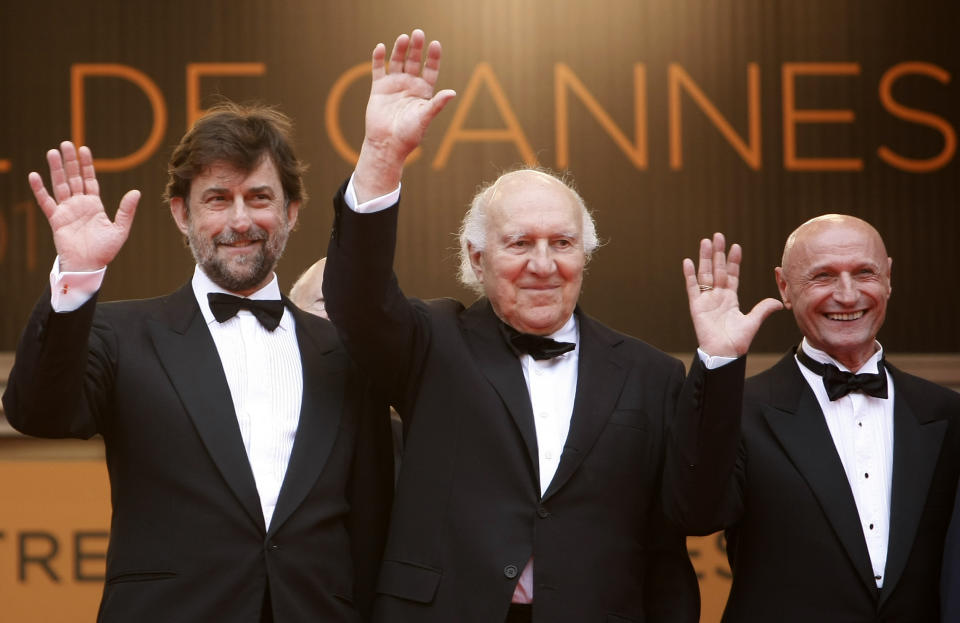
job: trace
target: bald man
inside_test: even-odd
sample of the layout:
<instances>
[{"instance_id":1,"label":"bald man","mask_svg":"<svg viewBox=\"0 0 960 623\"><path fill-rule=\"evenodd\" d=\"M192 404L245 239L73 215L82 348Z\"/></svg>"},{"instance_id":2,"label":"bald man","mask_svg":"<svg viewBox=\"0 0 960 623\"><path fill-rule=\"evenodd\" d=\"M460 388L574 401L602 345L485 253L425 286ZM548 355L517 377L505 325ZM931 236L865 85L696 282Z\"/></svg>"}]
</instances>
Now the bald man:
<instances>
[{"instance_id":1,"label":"bald man","mask_svg":"<svg viewBox=\"0 0 960 623\"><path fill-rule=\"evenodd\" d=\"M824 215L804 223L787 239L776 280L784 306L792 311L804 340L772 368L746 381L739 453L714 528L726 528L733 579L724 622L937 622L940 563L960 461L960 394L904 373L887 363L876 337L883 324L891 290L891 261L878 231L861 219L843 215Z\"/></svg>"},{"instance_id":2,"label":"bald man","mask_svg":"<svg viewBox=\"0 0 960 623\"><path fill-rule=\"evenodd\" d=\"M318 260L300 275L291 288L289 297L293 303L302 309L317 316L327 319L325 300L322 290L323 274L326 262L325 257Z\"/></svg>"},{"instance_id":3,"label":"bald man","mask_svg":"<svg viewBox=\"0 0 960 623\"><path fill-rule=\"evenodd\" d=\"M745 315L739 310L734 279L722 278L739 270L737 246L723 262L721 237L714 279L702 289L690 283L692 319L706 360L698 359L686 381L682 363L634 338L620 334L587 315L578 304L586 264L597 245L597 230L582 198L560 178L530 168L505 174L479 192L463 220L461 235L461 279L480 296L469 307L451 299L424 301L405 297L392 271L403 164L422 138L431 120L454 93L435 89L442 48L418 30L397 38L389 59L385 45L374 48L364 141L354 174L335 199L335 220L324 281L328 312L355 361L375 378L403 417L406 443L373 620L377 623L579 623L596 622L695 623L699 617L697 585L679 527L668 523L665 514L687 504L688 482L697 482L702 470L675 456L668 442L675 411L694 412L705 421L718 409L738 420L744 368L740 359L765 314L782 305L774 299ZM734 362L714 367L708 357L732 358Z\"/></svg>"}]
</instances>

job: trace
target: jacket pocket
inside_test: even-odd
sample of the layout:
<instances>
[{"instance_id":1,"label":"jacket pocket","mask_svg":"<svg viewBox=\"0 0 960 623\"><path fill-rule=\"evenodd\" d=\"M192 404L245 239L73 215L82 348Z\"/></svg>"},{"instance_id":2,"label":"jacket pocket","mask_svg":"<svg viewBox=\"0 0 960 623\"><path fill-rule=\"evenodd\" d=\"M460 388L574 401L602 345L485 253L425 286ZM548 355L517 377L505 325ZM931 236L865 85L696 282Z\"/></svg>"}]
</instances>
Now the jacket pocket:
<instances>
[{"instance_id":1,"label":"jacket pocket","mask_svg":"<svg viewBox=\"0 0 960 623\"><path fill-rule=\"evenodd\" d=\"M609 421L610 423L641 430L645 430L649 427L647 415L644 411L637 409L617 409L611 415Z\"/></svg>"},{"instance_id":2,"label":"jacket pocket","mask_svg":"<svg viewBox=\"0 0 960 623\"><path fill-rule=\"evenodd\" d=\"M433 601L442 575L441 570L413 563L385 560L382 565L378 579L377 592L388 595L420 603L429 603Z\"/></svg>"},{"instance_id":3,"label":"jacket pocket","mask_svg":"<svg viewBox=\"0 0 960 623\"><path fill-rule=\"evenodd\" d=\"M127 572L114 575L106 579L106 584L113 584L131 582L138 582L162 580L175 578L178 575L174 572L168 571L137 571L135 572Z\"/></svg>"}]
</instances>

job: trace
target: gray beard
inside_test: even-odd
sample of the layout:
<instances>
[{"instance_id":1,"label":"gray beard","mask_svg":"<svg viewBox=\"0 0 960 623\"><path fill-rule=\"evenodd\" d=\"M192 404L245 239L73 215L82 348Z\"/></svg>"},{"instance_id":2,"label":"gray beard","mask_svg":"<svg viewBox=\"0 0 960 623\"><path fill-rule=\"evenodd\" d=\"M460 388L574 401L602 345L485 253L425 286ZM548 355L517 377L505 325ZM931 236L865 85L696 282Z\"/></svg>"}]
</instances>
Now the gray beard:
<instances>
[{"instance_id":1,"label":"gray beard","mask_svg":"<svg viewBox=\"0 0 960 623\"><path fill-rule=\"evenodd\" d=\"M197 235L191 223L187 237L190 248L196 262L210 279L219 286L231 292L246 291L257 287L271 274L282 254L289 236L289 229L285 221L281 227L271 238L261 227L253 226L246 234L240 235L231 230L220 234L212 240L204 240ZM258 240L265 241L257 253L251 257L243 257L227 261L220 259L217 255L217 245L246 240Z\"/></svg>"}]
</instances>

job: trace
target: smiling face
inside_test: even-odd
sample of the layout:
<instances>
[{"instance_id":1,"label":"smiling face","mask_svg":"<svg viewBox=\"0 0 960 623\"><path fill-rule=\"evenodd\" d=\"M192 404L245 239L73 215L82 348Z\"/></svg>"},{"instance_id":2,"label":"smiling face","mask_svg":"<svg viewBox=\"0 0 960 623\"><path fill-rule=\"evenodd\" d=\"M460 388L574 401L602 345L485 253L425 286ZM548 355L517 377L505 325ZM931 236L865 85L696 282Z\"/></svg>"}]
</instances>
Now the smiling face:
<instances>
[{"instance_id":1,"label":"smiling face","mask_svg":"<svg viewBox=\"0 0 960 623\"><path fill-rule=\"evenodd\" d=\"M798 326L812 346L829 354L852 371L857 371L875 351L875 338L884 321L887 303L891 293L891 272L892 260L888 257L882 240L874 228L862 220L843 215L829 215L804 223L791 237L784 252L783 266L776 269L777 283L785 306L793 311Z\"/></svg>"},{"instance_id":2,"label":"smiling face","mask_svg":"<svg viewBox=\"0 0 960 623\"><path fill-rule=\"evenodd\" d=\"M580 293L585 260L582 231L583 221L581 210L568 189L556 179L533 171L521 171L500 180L487 207L486 242L483 251L469 246L471 264L496 314L505 322L519 331L545 336L562 328L573 312Z\"/></svg>"},{"instance_id":3,"label":"smiling face","mask_svg":"<svg viewBox=\"0 0 960 623\"><path fill-rule=\"evenodd\" d=\"M247 296L267 284L271 279L273 270L283 251L290 232L295 224L300 204L295 200L285 207L285 200L277 169L269 158L263 158L252 171L245 173L222 161L216 162L192 180L187 202L177 196L170 200L171 210L179 229L186 235L196 262L214 283L238 295Z\"/></svg>"}]
</instances>

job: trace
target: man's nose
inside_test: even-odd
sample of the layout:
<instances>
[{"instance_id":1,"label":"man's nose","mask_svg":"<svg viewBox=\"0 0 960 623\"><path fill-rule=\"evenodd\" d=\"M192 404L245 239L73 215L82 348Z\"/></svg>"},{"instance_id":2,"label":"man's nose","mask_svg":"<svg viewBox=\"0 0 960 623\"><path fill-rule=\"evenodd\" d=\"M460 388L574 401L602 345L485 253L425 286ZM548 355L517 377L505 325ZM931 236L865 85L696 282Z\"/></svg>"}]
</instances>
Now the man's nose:
<instances>
[{"instance_id":1,"label":"man's nose","mask_svg":"<svg viewBox=\"0 0 960 623\"><path fill-rule=\"evenodd\" d=\"M242 196L238 196L234 200L229 210L229 217L230 227L235 231L242 232L248 230L253 222L250 214L250 210Z\"/></svg>"},{"instance_id":2,"label":"man's nose","mask_svg":"<svg viewBox=\"0 0 960 623\"><path fill-rule=\"evenodd\" d=\"M528 270L538 275L547 275L553 273L556 269L556 265L552 250L547 241L542 240L536 242L531 250L528 262Z\"/></svg>"},{"instance_id":3,"label":"man's nose","mask_svg":"<svg viewBox=\"0 0 960 623\"><path fill-rule=\"evenodd\" d=\"M849 273L843 272L837 280L834 295L835 299L840 302L846 304L854 304L858 299L858 291L854 280Z\"/></svg>"}]
</instances>

